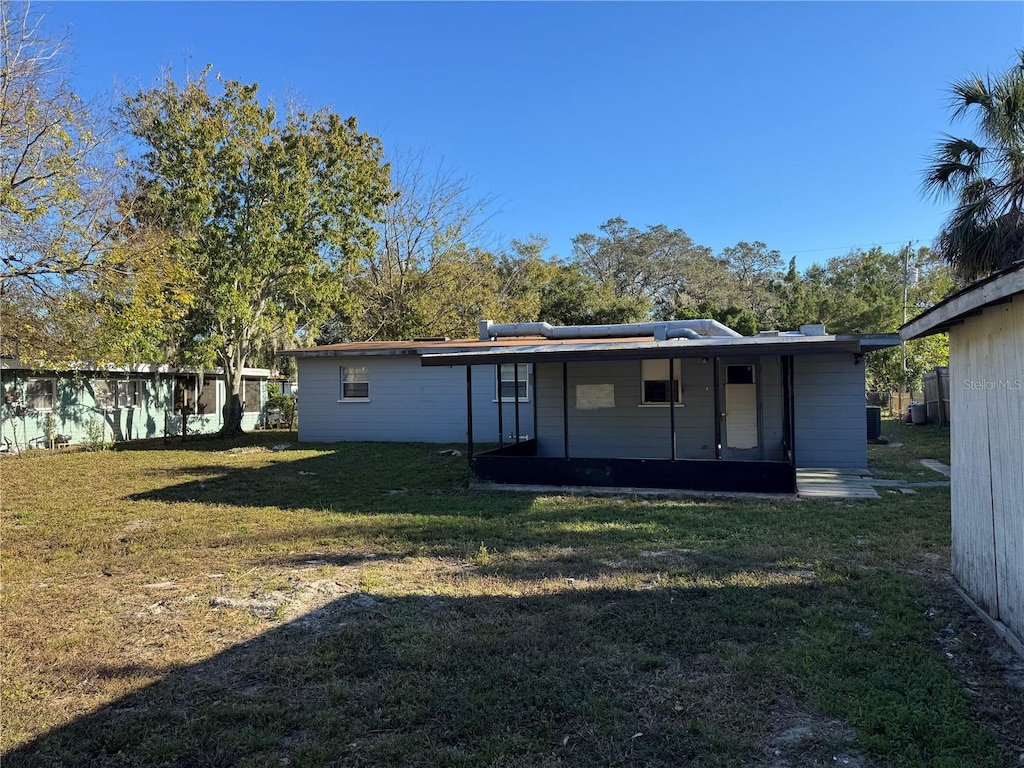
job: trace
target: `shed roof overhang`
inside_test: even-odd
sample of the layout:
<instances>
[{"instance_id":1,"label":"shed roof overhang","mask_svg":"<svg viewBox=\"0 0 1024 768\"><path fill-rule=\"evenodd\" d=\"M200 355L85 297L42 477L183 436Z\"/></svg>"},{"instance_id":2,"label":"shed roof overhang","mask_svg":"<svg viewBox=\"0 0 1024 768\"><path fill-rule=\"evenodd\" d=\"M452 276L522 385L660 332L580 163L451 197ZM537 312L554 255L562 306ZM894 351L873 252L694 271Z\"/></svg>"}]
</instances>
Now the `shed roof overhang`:
<instances>
[{"instance_id":1,"label":"shed roof overhang","mask_svg":"<svg viewBox=\"0 0 1024 768\"><path fill-rule=\"evenodd\" d=\"M948 297L900 328L900 335L905 341L948 331L950 327L961 323L969 317L980 314L985 308L1009 301L1016 295L1024 295L1024 263L996 273Z\"/></svg>"},{"instance_id":2,"label":"shed roof overhang","mask_svg":"<svg viewBox=\"0 0 1024 768\"><path fill-rule=\"evenodd\" d=\"M757 337L656 340L545 342L538 340L523 340L519 344L469 351L421 352L421 363L425 366L443 366L533 362L569 362L659 359L670 357L730 357L756 355L794 355L832 353L862 354L899 343L899 336L894 334L864 336L761 336Z\"/></svg>"}]
</instances>

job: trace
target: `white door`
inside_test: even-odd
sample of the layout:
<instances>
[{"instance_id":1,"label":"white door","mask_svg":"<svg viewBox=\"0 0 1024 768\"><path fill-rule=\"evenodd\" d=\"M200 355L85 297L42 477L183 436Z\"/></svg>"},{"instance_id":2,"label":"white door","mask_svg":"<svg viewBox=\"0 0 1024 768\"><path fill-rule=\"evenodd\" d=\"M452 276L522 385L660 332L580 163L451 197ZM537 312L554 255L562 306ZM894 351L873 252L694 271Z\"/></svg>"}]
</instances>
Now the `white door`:
<instances>
[{"instance_id":1,"label":"white door","mask_svg":"<svg viewBox=\"0 0 1024 768\"><path fill-rule=\"evenodd\" d=\"M724 447L730 451L746 451L758 448L757 384L754 364L727 364L725 368L724 427Z\"/></svg>"}]
</instances>

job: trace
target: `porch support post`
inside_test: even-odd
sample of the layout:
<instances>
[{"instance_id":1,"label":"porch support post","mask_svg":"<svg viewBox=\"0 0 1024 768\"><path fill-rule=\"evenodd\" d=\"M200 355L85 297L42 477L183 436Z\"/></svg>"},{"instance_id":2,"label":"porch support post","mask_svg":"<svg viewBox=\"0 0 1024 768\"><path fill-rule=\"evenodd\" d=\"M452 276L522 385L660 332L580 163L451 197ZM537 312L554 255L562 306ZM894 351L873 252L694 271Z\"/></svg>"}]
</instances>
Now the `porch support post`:
<instances>
[{"instance_id":1,"label":"porch support post","mask_svg":"<svg viewBox=\"0 0 1024 768\"><path fill-rule=\"evenodd\" d=\"M567 362L562 362L562 385L563 407L563 424L564 458L569 459L569 418L568 393Z\"/></svg>"},{"instance_id":2,"label":"porch support post","mask_svg":"<svg viewBox=\"0 0 1024 768\"><path fill-rule=\"evenodd\" d=\"M669 360L669 400L670 432L671 448L670 453L672 462L677 459L676 440L675 402L677 390L674 372L675 359L670 357Z\"/></svg>"},{"instance_id":3,"label":"porch support post","mask_svg":"<svg viewBox=\"0 0 1024 768\"><path fill-rule=\"evenodd\" d=\"M532 367L528 369L531 374L530 383L533 408L532 414L533 418L532 431L532 438L537 440L538 424L537 381L535 364L530 364Z\"/></svg>"},{"instance_id":4,"label":"porch support post","mask_svg":"<svg viewBox=\"0 0 1024 768\"><path fill-rule=\"evenodd\" d=\"M518 393L519 379L519 363L513 363L514 369L514 410L515 432L515 442L517 445L520 441L520 405Z\"/></svg>"},{"instance_id":5,"label":"porch support post","mask_svg":"<svg viewBox=\"0 0 1024 768\"><path fill-rule=\"evenodd\" d=\"M719 357L712 358L713 372L713 404L715 416L714 424L715 456L716 459L722 459L722 434L721 423L723 416L721 404L719 364Z\"/></svg>"},{"instance_id":6,"label":"porch support post","mask_svg":"<svg viewBox=\"0 0 1024 768\"><path fill-rule=\"evenodd\" d=\"M503 421L503 407L501 385L501 364L498 364L495 368L497 379L497 420L499 443L500 448L504 448Z\"/></svg>"},{"instance_id":7,"label":"porch support post","mask_svg":"<svg viewBox=\"0 0 1024 768\"><path fill-rule=\"evenodd\" d=\"M795 437L794 404L794 359L792 355L782 356L783 400L784 416L783 420L784 440L789 461L795 465Z\"/></svg>"},{"instance_id":8,"label":"porch support post","mask_svg":"<svg viewBox=\"0 0 1024 768\"><path fill-rule=\"evenodd\" d=\"M467 364L466 369L467 414L467 455L470 460L472 458L474 449L473 442L473 406L472 383L472 366Z\"/></svg>"}]
</instances>

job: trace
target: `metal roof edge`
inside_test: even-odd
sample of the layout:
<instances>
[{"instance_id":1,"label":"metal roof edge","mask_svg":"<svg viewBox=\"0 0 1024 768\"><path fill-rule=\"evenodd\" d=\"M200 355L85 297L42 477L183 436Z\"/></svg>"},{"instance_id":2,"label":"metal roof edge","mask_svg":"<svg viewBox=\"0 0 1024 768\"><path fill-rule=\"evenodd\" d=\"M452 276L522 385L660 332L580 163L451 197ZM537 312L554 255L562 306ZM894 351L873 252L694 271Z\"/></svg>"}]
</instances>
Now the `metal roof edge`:
<instances>
[{"instance_id":1,"label":"metal roof edge","mask_svg":"<svg viewBox=\"0 0 1024 768\"><path fill-rule=\"evenodd\" d=\"M623 342L586 342L578 344L526 344L460 352L432 352L421 355L421 365L428 366L490 364L501 362L526 362L542 360L561 361L648 359L671 356L689 357L733 356L743 354L777 354L825 352L831 351L861 353L862 345L860 337L841 338L834 336L789 336L785 337L751 337L702 339L698 340L680 339L663 341ZM899 336L892 335L892 345L899 343Z\"/></svg>"},{"instance_id":2,"label":"metal roof edge","mask_svg":"<svg viewBox=\"0 0 1024 768\"><path fill-rule=\"evenodd\" d=\"M1003 302L1019 294L1024 294L1024 263L991 275L947 297L901 327L899 333L902 339L910 340L947 331L950 326L961 323L966 317L979 312L990 306Z\"/></svg>"},{"instance_id":3,"label":"metal roof edge","mask_svg":"<svg viewBox=\"0 0 1024 768\"><path fill-rule=\"evenodd\" d=\"M899 333L872 333L870 334L840 334L835 337L838 341L848 341L855 340L860 342L863 347L870 348L868 351L900 345L902 340Z\"/></svg>"},{"instance_id":4,"label":"metal roof edge","mask_svg":"<svg viewBox=\"0 0 1024 768\"><path fill-rule=\"evenodd\" d=\"M65 373L144 374L198 374L201 369L194 367L177 367L165 364L142 363L131 366L118 366L97 364L79 361L74 364L59 366L33 365L19 360L7 358L0 360L0 370L13 371L43 372L56 374ZM242 371L243 376L269 378L277 374L273 369L244 367ZM224 376L224 371L222 366L203 370L205 375Z\"/></svg>"},{"instance_id":5,"label":"metal roof edge","mask_svg":"<svg viewBox=\"0 0 1024 768\"><path fill-rule=\"evenodd\" d=\"M312 348L306 349L286 350L276 353L280 357L304 358L327 357L374 356L389 356L418 355L428 353L430 349L444 349L442 348L425 348L416 346L401 347L370 349L329 349L331 350ZM473 348L465 345L464 347L453 347L452 350L465 349Z\"/></svg>"}]
</instances>

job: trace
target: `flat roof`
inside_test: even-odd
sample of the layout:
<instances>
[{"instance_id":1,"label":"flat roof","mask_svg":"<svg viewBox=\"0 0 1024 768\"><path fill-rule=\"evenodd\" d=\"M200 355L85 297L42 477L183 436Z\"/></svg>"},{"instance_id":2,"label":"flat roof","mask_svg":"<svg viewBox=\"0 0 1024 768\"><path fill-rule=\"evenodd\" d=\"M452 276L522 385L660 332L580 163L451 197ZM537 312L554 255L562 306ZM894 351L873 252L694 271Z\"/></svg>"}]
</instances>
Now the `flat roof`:
<instances>
[{"instance_id":1,"label":"flat roof","mask_svg":"<svg viewBox=\"0 0 1024 768\"><path fill-rule=\"evenodd\" d=\"M461 339L351 342L279 351L278 356L301 358L306 357L323 357L361 355L397 355L408 354L412 355L459 350L467 350L514 345L522 343L523 338L506 338L497 340L483 341L476 339ZM564 343L539 338L535 339L539 343Z\"/></svg>"},{"instance_id":2,"label":"flat roof","mask_svg":"<svg viewBox=\"0 0 1024 768\"><path fill-rule=\"evenodd\" d=\"M968 317L979 314L987 307L1011 300L1014 296L1024 294L1024 263L995 273L949 296L911 321L902 326L899 333L905 341L947 331L950 327L961 323Z\"/></svg>"},{"instance_id":3,"label":"flat roof","mask_svg":"<svg viewBox=\"0 0 1024 768\"><path fill-rule=\"evenodd\" d=\"M637 339L561 340L531 339L508 339L512 342L487 348L423 351L420 362L425 366L441 366L530 362L556 362L651 359L673 357L716 357L770 354L800 354L842 352L858 354L900 343L897 334L873 335L865 337L847 336L808 336L794 335L740 337L710 337L699 339L675 339L660 341L649 338ZM476 342L485 348L488 342Z\"/></svg>"},{"instance_id":4,"label":"flat roof","mask_svg":"<svg viewBox=\"0 0 1024 768\"><path fill-rule=\"evenodd\" d=\"M900 338L895 334L837 335L807 336L796 332L746 337L706 337L699 339L656 340L651 337L572 339L548 339L540 337L508 337L483 341L477 339L353 342L284 351L278 354L298 358L388 355L419 355L424 366L441 366L546 361L609 359L647 359L671 356L680 357L733 356L755 354L793 354L839 352L861 353L899 344Z\"/></svg>"}]
</instances>

